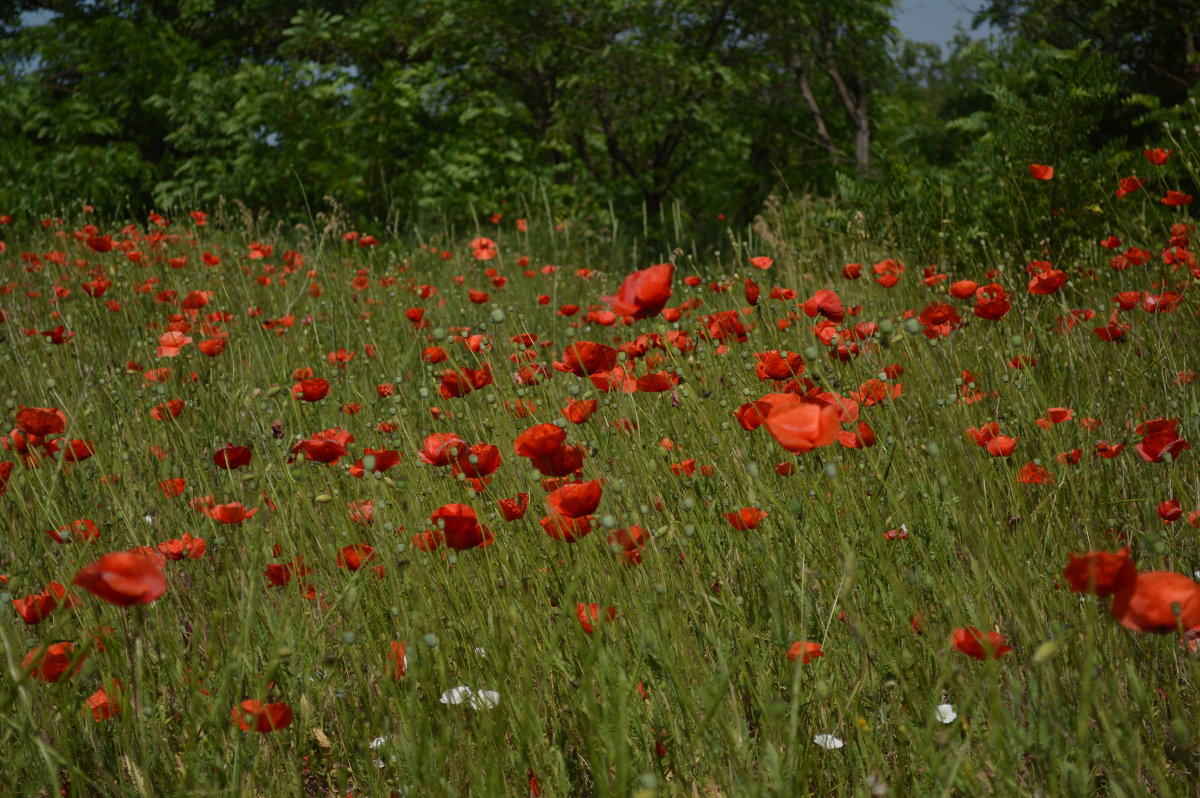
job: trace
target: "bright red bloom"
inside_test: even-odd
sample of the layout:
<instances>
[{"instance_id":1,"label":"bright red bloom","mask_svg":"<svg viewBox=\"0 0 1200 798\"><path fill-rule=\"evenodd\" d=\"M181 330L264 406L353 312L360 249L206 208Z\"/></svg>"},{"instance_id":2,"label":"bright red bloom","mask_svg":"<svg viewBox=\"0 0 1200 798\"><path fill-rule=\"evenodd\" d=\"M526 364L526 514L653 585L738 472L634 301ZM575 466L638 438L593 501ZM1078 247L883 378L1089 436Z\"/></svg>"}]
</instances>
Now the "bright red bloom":
<instances>
[{"instance_id":1,"label":"bright red bloom","mask_svg":"<svg viewBox=\"0 0 1200 798\"><path fill-rule=\"evenodd\" d=\"M842 414L837 405L822 399L810 397L802 397L794 401L779 405L770 410L765 419L767 430L782 447L791 453L801 453L836 442Z\"/></svg>"},{"instance_id":2,"label":"bright red bloom","mask_svg":"<svg viewBox=\"0 0 1200 798\"><path fill-rule=\"evenodd\" d=\"M563 416L576 425L584 423L599 408L598 400L593 399L589 400L582 400L572 399L562 411Z\"/></svg>"},{"instance_id":3,"label":"bright red bloom","mask_svg":"<svg viewBox=\"0 0 1200 798\"><path fill-rule=\"evenodd\" d=\"M1200 584L1182 574L1171 572L1156 571L1137 574L1136 582L1115 593L1110 613L1126 627L1138 632L1167 633L1178 630L1187 631L1200 625Z\"/></svg>"},{"instance_id":4,"label":"bright red bloom","mask_svg":"<svg viewBox=\"0 0 1200 798\"><path fill-rule=\"evenodd\" d=\"M287 704L282 702L274 703L264 703L255 699L250 699L242 702L232 710L232 718L241 731L253 730L259 733L269 733L286 728L293 723L293 712Z\"/></svg>"},{"instance_id":5,"label":"bright red bloom","mask_svg":"<svg viewBox=\"0 0 1200 798\"><path fill-rule=\"evenodd\" d=\"M1137 577L1137 570L1130 556L1130 549L1127 547L1115 553L1095 551L1080 555L1068 554L1069 562L1062 575L1070 585L1072 592L1089 593L1101 596L1107 596L1132 587Z\"/></svg>"},{"instance_id":6,"label":"bright red bloom","mask_svg":"<svg viewBox=\"0 0 1200 798\"><path fill-rule=\"evenodd\" d=\"M601 297L602 301L608 303L616 314L637 319L647 318L658 314L666 304L672 294L671 283L675 268L673 263L655 265L643 270L636 271L626 277L616 295Z\"/></svg>"},{"instance_id":7,"label":"bright red bloom","mask_svg":"<svg viewBox=\"0 0 1200 798\"><path fill-rule=\"evenodd\" d=\"M237 446L227 443L224 447L216 451L212 457L213 463L220 469L231 470L247 466L252 462L252 452L250 448L243 446Z\"/></svg>"},{"instance_id":8,"label":"bright red bloom","mask_svg":"<svg viewBox=\"0 0 1200 798\"><path fill-rule=\"evenodd\" d=\"M978 287L977 283L971 280L960 280L951 284L948 290L950 295L957 299L964 300L969 298L974 295Z\"/></svg>"},{"instance_id":9,"label":"bright red bloom","mask_svg":"<svg viewBox=\"0 0 1200 798\"><path fill-rule=\"evenodd\" d=\"M957 651L971 657L982 660L989 659L997 659L1013 649L1007 645L1004 636L997 632L990 631L985 634L974 628L958 628L952 632L952 647Z\"/></svg>"},{"instance_id":10,"label":"bright red bloom","mask_svg":"<svg viewBox=\"0 0 1200 798\"><path fill-rule=\"evenodd\" d=\"M1037 180L1051 180L1054 176L1054 166L1032 163L1028 166L1031 177Z\"/></svg>"},{"instance_id":11,"label":"bright red bloom","mask_svg":"<svg viewBox=\"0 0 1200 798\"><path fill-rule=\"evenodd\" d=\"M839 296L834 291L827 289L820 289L813 296L804 303L803 307L805 314L811 318L820 315L838 324L845 318L845 308Z\"/></svg>"},{"instance_id":12,"label":"bright red bloom","mask_svg":"<svg viewBox=\"0 0 1200 798\"><path fill-rule=\"evenodd\" d=\"M794 662L799 658L803 664L809 664L816 659L825 656L821 648L821 644L812 642L802 641L796 641L790 646L787 656L790 661Z\"/></svg>"},{"instance_id":13,"label":"bright red bloom","mask_svg":"<svg viewBox=\"0 0 1200 798\"><path fill-rule=\"evenodd\" d=\"M431 521L441 534L441 538L451 549L464 550L476 547L485 547L491 544L493 539L489 530L479 524L475 511L467 504L453 503L437 508L431 516Z\"/></svg>"},{"instance_id":14,"label":"bright red bloom","mask_svg":"<svg viewBox=\"0 0 1200 798\"><path fill-rule=\"evenodd\" d=\"M1009 457L1014 451L1019 438L1015 438L1003 435L994 435L985 445L989 454L996 457Z\"/></svg>"},{"instance_id":15,"label":"bright red bloom","mask_svg":"<svg viewBox=\"0 0 1200 798\"><path fill-rule=\"evenodd\" d=\"M581 602L577 604L576 612L577 617L583 629L587 634L591 635L594 629L593 622L598 622L601 615L600 607L597 603L585 604ZM615 619L616 609L614 606L609 606L605 612L605 616L606 622L611 622Z\"/></svg>"},{"instance_id":16,"label":"bright red bloom","mask_svg":"<svg viewBox=\"0 0 1200 798\"><path fill-rule=\"evenodd\" d=\"M551 538L569 543L573 543L594 531L594 516L586 516L575 518L559 515L550 515L540 519L540 523L545 533Z\"/></svg>"},{"instance_id":17,"label":"bright red bloom","mask_svg":"<svg viewBox=\"0 0 1200 798\"><path fill-rule=\"evenodd\" d=\"M545 458L551 456L563 447L566 437L566 431L554 424L544 423L529 428L522 432L514 441L514 450L517 455L533 459Z\"/></svg>"},{"instance_id":18,"label":"bright red bloom","mask_svg":"<svg viewBox=\"0 0 1200 798\"><path fill-rule=\"evenodd\" d=\"M736 530L743 531L750 529L755 529L769 514L755 507L746 507L734 512L727 512L723 514L724 519Z\"/></svg>"},{"instance_id":19,"label":"bright red bloom","mask_svg":"<svg viewBox=\"0 0 1200 798\"><path fill-rule=\"evenodd\" d=\"M1179 520L1184 515L1179 498L1174 498L1160 502L1156 509L1157 515L1166 523L1172 523Z\"/></svg>"},{"instance_id":20,"label":"bright red bloom","mask_svg":"<svg viewBox=\"0 0 1200 798\"><path fill-rule=\"evenodd\" d=\"M156 548L167 560L198 559L202 558L206 550L206 539L197 538L185 532L179 538L159 543Z\"/></svg>"},{"instance_id":21,"label":"bright red bloom","mask_svg":"<svg viewBox=\"0 0 1200 798\"><path fill-rule=\"evenodd\" d=\"M619 529L607 536L607 541L614 556L623 558L629 565L635 565L641 562L641 549L646 545L648 533L642 526L632 525L627 528Z\"/></svg>"},{"instance_id":22,"label":"bright red bloom","mask_svg":"<svg viewBox=\"0 0 1200 798\"><path fill-rule=\"evenodd\" d=\"M590 515L595 511L602 497L602 484L600 480L593 480L586 482L575 482L569 483L550 493L546 499L546 504L551 513L572 518L578 518Z\"/></svg>"},{"instance_id":23,"label":"bright red bloom","mask_svg":"<svg viewBox=\"0 0 1200 798\"><path fill-rule=\"evenodd\" d=\"M113 695L109 695L103 686L86 699L86 706L92 711L95 722L100 722L112 718L121 711L121 705L118 699L122 691L122 684L114 678L112 681Z\"/></svg>"},{"instance_id":24,"label":"bright red bloom","mask_svg":"<svg viewBox=\"0 0 1200 798\"><path fill-rule=\"evenodd\" d=\"M225 524L239 525L252 517L258 512L259 508L247 509L239 502L232 502L225 504L202 507L204 514L214 521Z\"/></svg>"},{"instance_id":25,"label":"bright red bloom","mask_svg":"<svg viewBox=\"0 0 1200 798\"><path fill-rule=\"evenodd\" d=\"M499 499L498 503L501 513L505 520L510 522L523 518L528 508L529 494L523 492L514 497Z\"/></svg>"},{"instance_id":26,"label":"bright red bloom","mask_svg":"<svg viewBox=\"0 0 1200 798\"><path fill-rule=\"evenodd\" d=\"M1007 314L1011 306L1003 287L996 283L992 283L978 288L975 293L976 303L973 310L975 316L989 320L1000 320Z\"/></svg>"},{"instance_id":27,"label":"bright red bloom","mask_svg":"<svg viewBox=\"0 0 1200 798\"><path fill-rule=\"evenodd\" d=\"M72 583L104 600L119 606L130 606L136 604L148 604L160 598L167 591L167 581L157 561L146 556L127 552L115 552L106 555L80 570L73 579Z\"/></svg>"},{"instance_id":28,"label":"bright red bloom","mask_svg":"<svg viewBox=\"0 0 1200 798\"><path fill-rule=\"evenodd\" d=\"M364 543L348 545L342 548L337 555L337 564L339 568L344 568L351 571L356 571L376 557L375 550L369 545Z\"/></svg>"},{"instance_id":29,"label":"bright red bloom","mask_svg":"<svg viewBox=\"0 0 1200 798\"><path fill-rule=\"evenodd\" d=\"M66 416L60 409L52 408L22 407L15 415L14 420L18 428L27 435L41 437L65 433L66 425Z\"/></svg>"},{"instance_id":30,"label":"bright red bloom","mask_svg":"<svg viewBox=\"0 0 1200 798\"><path fill-rule=\"evenodd\" d=\"M609 346L588 341L578 341L573 343L564 350L562 362L554 362L554 367L561 372L571 373L581 376L585 376L613 369L617 363L617 350Z\"/></svg>"},{"instance_id":31,"label":"bright red bloom","mask_svg":"<svg viewBox=\"0 0 1200 798\"><path fill-rule=\"evenodd\" d=\"M1190 449L1190 443L1179 435L1178 430L1179 420L1160 418L1142 423L1136 428L1136 432L1143 435L1143 439L1135 446L1139 454L1146 462L1163 462L1164 456L1177 457L1182 450Z\"/></svg>"},{"instance_id":32,"label":"bright red bloom","mask_svg":"<svg viewBox=\"0 0 1200 798\"><path fill-rule=\"evenodd\" d=\"M322 378L303 379L293 386L292 393L293 397L300 400L308 402L316 402L326 397L330 391L330 385L328 381Z\"/></svg>"},{"instance_id":33,"label":"bright red bloom","mask_svg":"<svg viewBox=\"0 0 1200 798\"><path fill-rule=\"evenodd\" d=\"M23 658L21 667L31 678L50 683L59 681L65 677L69 678L79 672L86 657L81 657L71 666L75 656L74 645L69 642L58 642L45 647L40 647L31 651Z\"/></svg>"},{"instance_id":34,"label":"bright red bloom","mask_svg":"<svg viewBox=\"0 0 1200 798\"><path fill-rule=\"evenodd\" d=\"M1155 165L1162 165L1167 161L1172 152L1170 149L1155 148L1145 150L1144 155L1149 162Z\"/></svg>"},{"instance_id":35,"label":"bright red bloom","mask_svg":"<svg viewBox=\"0 0 1200 798\"><path fill-rule=\"evenodd\" d=\"M421 461L427 464L440 467L448 465L456 458L459 452L468 448L465 442L457 435L453 433L435 433L426 437L422 444L422 448L418 454Z\"/></svg>"}]
</instances>

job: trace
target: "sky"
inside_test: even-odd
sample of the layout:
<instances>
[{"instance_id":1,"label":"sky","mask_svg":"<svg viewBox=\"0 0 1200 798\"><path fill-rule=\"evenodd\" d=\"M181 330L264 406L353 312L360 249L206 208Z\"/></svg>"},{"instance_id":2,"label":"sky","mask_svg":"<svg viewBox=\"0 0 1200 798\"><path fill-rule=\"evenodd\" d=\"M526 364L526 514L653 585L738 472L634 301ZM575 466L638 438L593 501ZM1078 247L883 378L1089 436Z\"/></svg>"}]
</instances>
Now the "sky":
<instances>
[{"instance_id":1,"label":"sky","mask_svg":"<svg viewBox=\"0 0 1200 798\"><path fill-rule=\"evenodd\" d=\"M954 37L956 24L960 24L967 33L976 39L987 35L988 29L972 30L970 26L973 14L986 4L986 0L900 0L895 25L906 38L915 41L930 42L942 45L948 44Z\"/></svg>"}]
</instances>

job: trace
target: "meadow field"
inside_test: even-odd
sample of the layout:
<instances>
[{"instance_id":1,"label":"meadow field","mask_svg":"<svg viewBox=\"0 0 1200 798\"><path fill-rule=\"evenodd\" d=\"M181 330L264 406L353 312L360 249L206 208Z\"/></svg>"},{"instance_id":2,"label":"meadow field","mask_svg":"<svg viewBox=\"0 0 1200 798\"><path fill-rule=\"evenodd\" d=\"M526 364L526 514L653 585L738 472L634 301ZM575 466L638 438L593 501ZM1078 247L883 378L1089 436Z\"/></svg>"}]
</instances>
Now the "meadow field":
<instances>
[{"instance_id":1,"label":"meadow field","mask_svg":"<svg viewBox=\"0 0 1200 798\"><path fill-rule=\"evenodd\" d=\"M800 204L783 203L748 228L726 227L714 243L655 245L539 207L479 216L476 226L392 232L328 213L297 229L218 208L183 209L131 222L82 205L62 215L0 217L0 570L7 609L0 625L0 794L16 796L708 796L1195 795L1200 761L1200 547L1200 427L1200 311L1192 198L1157 175L1161 150L1102 208L1107 238L984 246L978 258L917 259L883 229L813 227ZM1067 178L1033 163L1016 189L1032 197Z\"/></svg>"}]
</instances>

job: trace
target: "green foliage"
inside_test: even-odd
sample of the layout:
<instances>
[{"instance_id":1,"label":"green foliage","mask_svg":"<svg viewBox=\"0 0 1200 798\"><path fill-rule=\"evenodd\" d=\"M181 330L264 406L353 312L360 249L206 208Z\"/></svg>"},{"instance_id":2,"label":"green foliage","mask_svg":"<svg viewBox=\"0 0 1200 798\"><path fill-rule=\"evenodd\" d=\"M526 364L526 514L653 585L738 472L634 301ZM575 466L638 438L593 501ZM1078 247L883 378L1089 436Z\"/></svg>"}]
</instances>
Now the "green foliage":
<instances>
[{"instance_id":1,"label":"green foliage","mask_svg":"<svg viewBox=\"0 0 1200 798\"><path fill-rule=\"evenodd\" d=\"M1137 158L1125 140L1110 137L1100 123L1119 102L1116 64L1089 46L1066 50L1019 41L1001 51L978 44L962 44L945 63L926 68L929 81L922 96L907 101L893 120L905 127L895 132L896 147L886 155L881 180L843 185L842 197L850 207L869 207L870 224L906 248L916 248L934 262L970 260L983 250L1008 245L1016 258L1035 245L1053 258L1072 257L1099 238L1105 229L1100 212L1116 187L1111 175L1136 166ZM1028 168L1033 163L1054 166L1055 178L1049 181L1033 181ZM928 108L924 120L912 108ZM973 75L982 76L978 83L966 79Z\"/></svg>"},{"instance_id":2,"label":"green foliage","mask_svg":"<svg viewBox=\"0 0 1200 798\"><path fill-rule=\"evenodd\" d=\"M305 219L313 197L330 195L359 215L406 220L444 212L463 219L471 207L508 210L537 186L558 206L639 226L669 204L710 222L717 214L748 221L771 190L782 184L830 189L835 174L869 158L869 99L887 68L891 0L864 0L836 6L805 0L771 6L728 0L698 0L666 5L613 0L596 3L373 0L337 5L257 2L237 14L221 3L145 4L70 2L43 26L16 30L0 44L0 65L18 88L3 99L0 133L17 144L0 155L0 173L14 177L2 196L8 210L43 210L47 193L131 207L185 208L227 196L291 219Z\"/></svg>"}]
</instances>

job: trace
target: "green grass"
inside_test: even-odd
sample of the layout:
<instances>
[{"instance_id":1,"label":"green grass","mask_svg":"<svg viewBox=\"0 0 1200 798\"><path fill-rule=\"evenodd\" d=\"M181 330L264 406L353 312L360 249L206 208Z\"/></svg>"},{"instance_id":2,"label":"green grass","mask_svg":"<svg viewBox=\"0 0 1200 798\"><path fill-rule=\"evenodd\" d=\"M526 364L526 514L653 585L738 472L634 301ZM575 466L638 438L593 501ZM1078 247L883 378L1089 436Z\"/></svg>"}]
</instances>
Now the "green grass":
<instances>
[{"instance_id":1,"label":"green grass","mask_svg":"<svg viewBox=\"0 0 1200 798\"><path fill-rule=\"evenodd\" d=\"M1182 434L1200 445L1197 385L1176 385L1177 373L1200 368L1196 280L1157 257L1181 212L1153 211L1113 231L1156 254L1146 266L1113 272L1108 250L1086 243L1059 294L1030 296L1022 262L942 264L954 281L997 269L1014 307L1001 322L986 321L921 278L924 265L862 237L820 236L781 215L718 250L648 254L571 224L531 218L524 234L508 218L478 231L500 242L497 260L475 263L466 242L477 233L429 235L448 262L413 238L366 249L342 242L337 227L307 234L173 220L161 245L137 242L149 266L89 250L63 225L44 229L31 219L1 229L0 294L0 384L9 417L22 405L63 409L69 437L95 441L96 455L82 463L16 467L0 507L6 598L19 598L71 577L102 554L192 534L208 541L204 558L167 563L168 593L152 605L122 610L79 590L80 604L29 627L12 611L0 623L6 665L0 685L0 791L7 795L529 795L531 771L545 795L1188 795L1196 790L1199 661L1176 636L1136 635L1113 621L1099 601L1068 592L1060 576L1069 553L1130 545L1140 568L1194 572L1200 557L1187 514L1200 506L1194 451L1169 464L1144 463L1133 450L1136 423L1157 417L1180 418ZM901 397L861 411L879 439L873 449L824 448L792 458L763 430L744 432L732 412L776 387L755 378L753 353L774 349L804 353L810 380L846 396L892 363L903 366ZM537 361L548 365L572 339L609 343L677 329L690 332L695 350L659 352L683 381L674 393L605 394L569 373L523 389L512 382L514 335L538 334ZM586 449L584 478L604 478L600 529L572 545L544 534L541 478L511 447L522 429L556 419L571 398L599 398L599 412L567 434ZM671 302L704 301L674 325L659 318L605 328L582 319L630 271L670 257L678 265ZM846 364L828 359L797 303L767 299L772 286L794 287L800 303L825 286L890 330ZM153 291L213 291L205 313L227 310L228 349L211 359L189 344L176 358L155 359L157 338L178 306L134 289L154 276ZM423 437L436 431L499 447L503 463L482 494L417 458ZM496 537L487 549L423 552L410 543L441 504L468 502ZM102 652L93 645L75 677L48 684L21 673L27 651L63 639L85 646L98 626L114 628ZM1188 289L1174 313L1124 312L1132 328L1122 343L1096 337L1118 290L1150 290L1159 282ZM747 275L764 288L746 341L720 352L697 333L699 315L743 308ZM356 436L349 455L334 466L287 460L295 439L337 426ZM271 735L237 730L230 713L244 699L287 702L295 722ZM1014 650L997 661L978 661L951 650L952 629L1000 630ZM955 304L966 326L932 343L902 317L938 300ZM459 399L436 395L441 368L492 363L496 383ZM653 533L637 567L612 556L605 534L636 523ZM220 525L188 506L203 495L263 509L241 526ZM313 600L296 587L268 588L264 570L299 556L312 568ZM992 420L1020 442L1011 458L992 458L963 434ZM346 472L365 447L400 450L398 467L358 481ZM328 398L312 405L291 398L292 371L307 366L333 385ZM125 685L116 717L96 723L84 700L115 677ZM438 697L458 684L500 692L498 707L445 706ZM99 542L58 545L44 532L86 517L98 524ZM227 442L251 447L253 463L233 472L215 468L210 456ZM378 557L356 573L336 567L337 551L356 542L372 545ZM616 606L616 619L585 634L576 616L577 602ZM888 256L908 263L898 286L883 288L870 279L870 264ZM446 337L457 326L492 336L493 351L477 356ZM769 513L756 530L734 531L721 515L751 505ZM527 517L506 524L495 500L528 491ZM821 642L825 656L806 665L786 658L793 641ZM1042 430L1034 421L1053 405L1074 408L1077 419ZM1028 461L1047 467L1054 484L1018 484L1016 473ZM149 409L176 396L186 403L177 420L152 421ZM1182 500L1184 519L1164 525L1154 507L1169 496ZM61 346L23 332L61 324L75 335ZM1055 320L1078 307L1098 316L1060 335ZM407 644L407 675L393 679L389 641ZM669 466L688 457L716 472L680 479ZM353 523L347 502L372 500L373 524ZM430 367L419 356L433 342L445 346L452 362ZM1097 439L1131 444L1113 460L1093 456ZM98 273L114 283L99 300L79 288ZM165 382L150 383L127 362L173 371ZM246 260L251 239L275 244L270 258ZM403 312L424 306L430 329L415 331ZM301 251L305 265L283 276L282 251ZM973 372L980 401L964 403L963 369ZM518 256L559 270L525 278ZM285 334L261 329L264 320L294 314ZM184 495L167 499L157 484L181 476ZM326 359L339 347L356 354L342 371ZM849 260L866 264L862 281L839 276ZM534 415L517 419L504 405L532 401ZM770 272L748 267L751 254L776 258ZM813 744L820 733L845 740L837 751ZM1075 467L1054 459L1074 447L1085 452ZM469 288L490 291L488 304L468 303ZM486 267L510 278L502 290L489 284ZM942 725L935 708L945 702L959 717ZM413 295L415 283L439 288L429 301ZM30 270L20 252L37 252L45 268ZM275 267L271 286L256 283L265 263ZM584 307L578 317L555 315L566 302ZM220 254L220 267L201 265L202 250ZM1010 368L1015 355L1036 358L1033 368ZM781 477L773 466L792 459L796 473ZM186 269L161 262L187 253ZM904 523L907 539L883 537ZM371 286L352 287L361 268Z\"/></svg>"}]
</instances>

